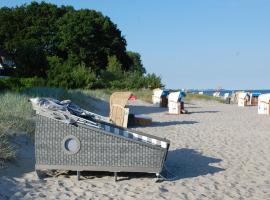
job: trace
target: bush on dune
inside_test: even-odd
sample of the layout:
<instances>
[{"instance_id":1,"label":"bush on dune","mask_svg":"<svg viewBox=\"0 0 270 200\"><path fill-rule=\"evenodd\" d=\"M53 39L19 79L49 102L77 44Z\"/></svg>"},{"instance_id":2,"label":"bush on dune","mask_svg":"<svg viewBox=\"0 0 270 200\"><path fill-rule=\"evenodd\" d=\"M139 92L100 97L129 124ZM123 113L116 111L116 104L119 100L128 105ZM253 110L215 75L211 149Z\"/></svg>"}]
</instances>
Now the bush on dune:
<instances>
[{"instance_id":1,"label":"bush on dune","mask_svg":"<svg viewBox=\"0 0 270 200\"><path fill-rule=\"evenodd\" d=\"M18 91L16 92L21 91L27 88L30 88L34 86L45 86L46 84L45 80L41 78L35 77L32 78L4 78L0 79L0 90L7 90Z\"/></svg>"}]
</instances>

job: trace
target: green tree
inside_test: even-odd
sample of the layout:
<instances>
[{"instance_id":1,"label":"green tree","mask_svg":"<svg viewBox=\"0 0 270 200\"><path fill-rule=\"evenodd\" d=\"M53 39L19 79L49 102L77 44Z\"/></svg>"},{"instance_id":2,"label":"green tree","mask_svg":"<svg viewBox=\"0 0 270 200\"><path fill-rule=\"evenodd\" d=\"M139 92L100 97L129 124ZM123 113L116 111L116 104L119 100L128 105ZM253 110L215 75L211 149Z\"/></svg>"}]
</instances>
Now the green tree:
<instances>
[{"instance_id":1,"label":"green tree","mask_svg":"<svg viewBox=\"0 0 270 200\"><path fill-rule=\"evenodd\" d=\"M126 51L126 41L118 27L110 19L99 12L93 10L85 9L76 10L72 7L68 6L64 6L58 7L52 4L44 2L39 3L33 2L30 4L12 8L0 7L0 52L4 52L15 62L16 66L14 75L18 77L37 77L48 78L49 85L70 88L82 87L93 88L102 87L127 88L150 87L161 84L160 78L154 75L145 75L146 71L142 63L140 53Z\"/></svg>"},{"instance_id":2,"label":"green tree","mask_svg":"<svg viewBox=\"0 0 270 200\"><path fill-rule=\"evenodd\" d=\"M146 73L146 72L145 68L144 68L142 63L140 54L136 52L134 52L128 51L127 53L131 61L130 71L132 71L138 73L142 76L142 75Z\"/></svg>"},{"instance_id":3,"label":"green tree","mask_svg":"<svg viewBox=\"0 0 270 200\"><path fill-rule=\"evenodd\" d=\"M103 70L105 70L107 65L107 57L110 55L116 55L120 60L121 64L126 65L124 57L127 57L125 48L126 44L125 39L121 35L120 29L117 29L116 25L112 23L108 17L104 17L101 13L91 10L80 10L66 13L58 22L59 32L58 31L59 44L59 48L66 56L71 55L76 56L79 60L79 62L84 64L93 70L98 74Z\"/></svg>"},{"instance_id":4,"label":"green tree","mask_svg":"<svg viewBox=\"0 0 270 200\"><path fill-rule=\"evenodd\" d=\"M70 58L66 61L61 60L63 59L53 56L48 58L49 62L50 68L48 75L48 84L51 86L57 87L72 88L91 88L94 86L96 79L95 74L92 72L82 64L76 64L76 60L75 62L74 59Z\"/></svg>"}]
</instances>

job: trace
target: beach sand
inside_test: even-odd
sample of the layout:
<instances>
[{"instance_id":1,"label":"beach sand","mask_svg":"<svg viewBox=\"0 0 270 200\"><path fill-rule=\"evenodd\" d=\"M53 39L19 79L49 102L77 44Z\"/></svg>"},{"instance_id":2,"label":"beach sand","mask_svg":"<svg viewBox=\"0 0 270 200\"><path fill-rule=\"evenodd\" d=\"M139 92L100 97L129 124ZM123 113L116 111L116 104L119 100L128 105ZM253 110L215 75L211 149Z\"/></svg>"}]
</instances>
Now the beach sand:
<instances>
[{"instance_id":1,"label":"beach sand","mask_svg":"<svg viewBox=\"0 0 270 200\"><path fill-rule=\"evenodd\" d=\"M21 133L14 142L19 150L18 158L16 162L9 163L7 167L0 170L0 199L118 199L191 199L225 199L246 199L259 200L270 199L270 116L257 115L257 107L249 107L241 108L234 105L229 105L208 101L196 101L186 104L186 109L192 114L182 115L167 115L167 108L157 108L148 103L137 101L131 104L131 112L152 117L153 121L152 126L134 128L141 131L169 139L171 144L167 160L165 164L168 171L172 173L176 180L156 183L154 175L142 174L119 174L119 182L114 182L113 174L107 173L94 173L85 180L77 181L75 175L52 177L39 181L34 171L34 153L33 142L29 142L29 138ZM102 109L106 103L102 102ZM103 110L102 115L108 112Z\"/></svg>"}]
</instances>

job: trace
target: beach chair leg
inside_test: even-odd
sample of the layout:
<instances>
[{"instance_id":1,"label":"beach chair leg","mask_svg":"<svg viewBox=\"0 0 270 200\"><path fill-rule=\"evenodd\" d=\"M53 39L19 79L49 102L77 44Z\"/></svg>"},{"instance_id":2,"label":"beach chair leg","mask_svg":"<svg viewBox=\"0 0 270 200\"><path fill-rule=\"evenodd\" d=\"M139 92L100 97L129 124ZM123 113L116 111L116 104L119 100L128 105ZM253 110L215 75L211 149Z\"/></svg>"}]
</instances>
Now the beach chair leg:
<instances>
[{"instance_id":1,"label":"beach chair leg","mask_svg":"<svg viewBox=\"0 0 270 200\"><path fill-rule=\"evenodd\" d=\"M114 177L116 183L117 180L117 172L114 172Z\"/></svg>"},{"instance_id":2,"label":"beach chair leg","mask_svg":"<svg viewBox=\"0 0 270 200\"><path fill-rule=\"evenodd\" d=\"M40 170L35 170L37 177L41 180L45 177L45 173Z\"/></svg>"},{"instance_id":3,"label":"beach chair leg","mask_svg":"<svg viewBox=\"0 0 270 200\"><path fill-rule=\"evenodd\" d=\"M77 179L79 182L80 178L80 171L77 171Z\"/></svg>"},{"instance_id":4,"label":"beach chair leg","mask_svg":"<svg viewBox=\"0 0 270 200\"><path fill-rule=\"evenodd\" d=\"M160 176L159 172L158 174L157 172L156 175L155 182L159 182Z\"/></svg>"}]
</instances>

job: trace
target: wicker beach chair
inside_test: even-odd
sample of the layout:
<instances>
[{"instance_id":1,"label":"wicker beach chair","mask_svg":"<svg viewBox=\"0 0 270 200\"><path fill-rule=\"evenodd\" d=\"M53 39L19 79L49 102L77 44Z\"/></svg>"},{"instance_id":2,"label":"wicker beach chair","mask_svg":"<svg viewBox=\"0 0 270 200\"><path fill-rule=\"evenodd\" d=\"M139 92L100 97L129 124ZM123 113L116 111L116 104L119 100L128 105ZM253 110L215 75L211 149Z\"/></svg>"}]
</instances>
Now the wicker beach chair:
<instances>
[{"instance_id":1,"label":"wicker beach chair","mask_svg":"<svg viewBox=\"0 0 270 200\"><path fill-rule=\"evenodd\" d=\"M166 158L170 143L167 139L161 138L151 135L123 128L112 124L105 121L99 116L84 110L79 110L76 115L70 113L70 109L66 106L55 109L47 105L41 105L39 100L32 99L33 110L36 110L35 149L35 157L36 161L35 166L35 170L49 170L53 169L77 171L79 180L80 171L105 171L114 172L116 177L117 172L137 172L154 173L158 176L161 172ZM62 104L56 100L56 104ZM41 100L46 101L46 99Z\"/></svg>"}]
</instances>

